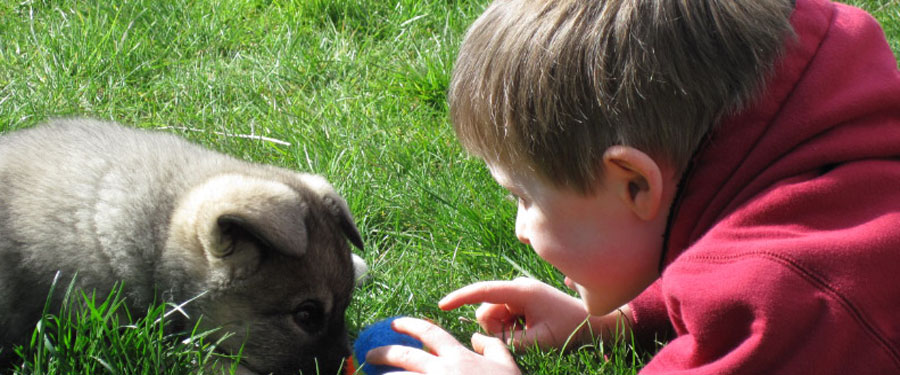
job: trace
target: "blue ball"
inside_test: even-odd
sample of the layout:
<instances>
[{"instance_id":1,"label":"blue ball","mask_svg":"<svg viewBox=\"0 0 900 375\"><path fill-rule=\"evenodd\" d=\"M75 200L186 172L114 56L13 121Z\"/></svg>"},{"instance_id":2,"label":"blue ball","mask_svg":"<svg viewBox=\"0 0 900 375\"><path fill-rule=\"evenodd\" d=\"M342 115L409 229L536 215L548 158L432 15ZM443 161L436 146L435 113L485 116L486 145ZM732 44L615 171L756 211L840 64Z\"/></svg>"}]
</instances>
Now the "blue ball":
<instances>
[{"instance_id":1,"label":"blue ball","mask_svg":"<svg viewBox=\"0 0 900 375\"><path fill-rule=\"evenodd\" d=\"M391 328L391 322L401 316L395 316L376 322L360 331L358 337L354 343L354 356L356 361L361 365L361 372L367 375L379 375L393 371L402 371L402 369L393 366L375 365L371 365L364 363L368 351L375 348L388 345L402 345L421 349L424 347L422 342L408 335L399 333L395 331Z\"/></svg>"}]
</instances>

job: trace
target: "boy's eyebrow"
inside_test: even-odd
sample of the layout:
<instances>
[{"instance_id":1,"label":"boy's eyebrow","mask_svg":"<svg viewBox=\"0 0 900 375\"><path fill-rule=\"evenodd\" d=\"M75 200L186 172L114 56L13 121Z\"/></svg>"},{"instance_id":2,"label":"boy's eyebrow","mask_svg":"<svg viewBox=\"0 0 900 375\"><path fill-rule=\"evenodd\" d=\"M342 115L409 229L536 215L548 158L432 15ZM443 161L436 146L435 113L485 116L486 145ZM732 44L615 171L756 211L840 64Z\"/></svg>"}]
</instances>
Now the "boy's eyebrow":
<instances>
[{"instance_id":1,"label":"boy's eyebrow","mask_svg":"<svg viewBox=\"0 0 900 375\"><path fill-rule=\"evenodd\" d=\"M502 186L510 193L516 196L523 196L524 194L524 190L523 190L518 186L506 186L500 185Z\"/></svg>"},{"instance_id":2,"label":"boy's eyebrow","mask_svg":"<svg viewBox=\"0 0 900 375\"><path fill-rule=\"evenodd\" d=\"M508 191L518 196L526 196L528 191L526 187L528 185L523 184L521 180L515 180L517 181L508 182L506 187Z\"/></svg>"}]
</instances>

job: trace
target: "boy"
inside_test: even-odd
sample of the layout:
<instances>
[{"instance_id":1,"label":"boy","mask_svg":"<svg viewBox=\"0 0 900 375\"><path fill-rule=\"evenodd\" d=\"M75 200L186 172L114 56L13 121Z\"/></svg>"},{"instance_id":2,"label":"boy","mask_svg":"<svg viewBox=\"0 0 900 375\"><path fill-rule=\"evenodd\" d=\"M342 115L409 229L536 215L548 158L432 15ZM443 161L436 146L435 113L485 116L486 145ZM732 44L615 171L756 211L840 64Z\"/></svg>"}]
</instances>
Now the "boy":
<instances>
[{"instance_id":1,"label":"boy","mask_svg":"<svg viewBox=\"0 0 900 375\"><path fill-rule=\"evenodd\" d=\"M740 374L900 373L900 148L900 72L879 25L861 10L823 0L656 0L557 1L496 0L471 27L461 48L450 89L451 118L463 146L485 161L496 181L519 197L516 236L568 276L565 283L579 292L580 300L533 280L482 282L454 291L439 303L444 310L481 302L476 318L490 336L474 334L470 352L437 326L417 319L395 320L394 329L420 337L434 354L399 346L373 349L366 360L430 374L515 374L519 372L505 345L561 347L571 335L577 341L594 333L606 338L623 317L638 340L669 340L641 373ZM588 316L590 331L577 329Z\"/></svg>"}]
</instances>

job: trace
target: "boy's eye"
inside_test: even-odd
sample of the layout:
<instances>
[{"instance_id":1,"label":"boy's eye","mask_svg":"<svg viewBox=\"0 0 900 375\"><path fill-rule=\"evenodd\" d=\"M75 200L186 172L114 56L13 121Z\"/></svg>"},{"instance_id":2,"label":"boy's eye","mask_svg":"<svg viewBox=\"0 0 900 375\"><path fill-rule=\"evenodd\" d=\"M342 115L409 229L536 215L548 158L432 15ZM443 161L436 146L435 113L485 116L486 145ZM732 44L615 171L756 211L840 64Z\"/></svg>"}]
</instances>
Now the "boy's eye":
<instances>
[{"instance_id":1,"label":"boy's eye","mask_svg":"<svg viewBox=\"0 0 900 375\"><path fill-rule=\"evenodd\" d=\"M504 198L514 203L521 208L522 206L527 207L530 205L528 201L520 196L516 195L517 194L510 193Z\"/></svg>"}]
</instances>

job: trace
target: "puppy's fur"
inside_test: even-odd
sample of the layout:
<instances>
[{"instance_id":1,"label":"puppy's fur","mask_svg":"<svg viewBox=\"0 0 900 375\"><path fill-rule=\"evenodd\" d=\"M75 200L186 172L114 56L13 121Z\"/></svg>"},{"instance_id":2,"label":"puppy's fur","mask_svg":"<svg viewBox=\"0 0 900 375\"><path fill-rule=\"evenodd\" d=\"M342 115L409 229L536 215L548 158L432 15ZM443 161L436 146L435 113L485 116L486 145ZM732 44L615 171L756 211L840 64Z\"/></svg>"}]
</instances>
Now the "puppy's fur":
<instances>
[{"instance_id":1,"label":"puppy's fur","mask_svg":"<svg viewBox=\"0 0 900 375\"><path fill-rule=\"evenodd\" d=\"M225 327L216 334L233 333L222 349L236 353L243 344L242 366L256 373L297 374L334 373L349 351L344 316L354 285L354 268L347 239L361 249L362 243L346 203L322 177L242 161L199 147L173 135L128 128L107 122L75 119L52 121L41 126L0 136L0 345L3 349L0 365L8 366L13 345L26 343L39 318L55 274L60 271L62 290L77 272L76 285L104 296L116 282L123 282L127 305L133 314L139 314L155 301L183 302L201 296L183 307L189 316L181 324L189 329L198 319L204 328ZM51 307L58 309L63 293L54 293Z\"/></svg>"}]
</instances>

